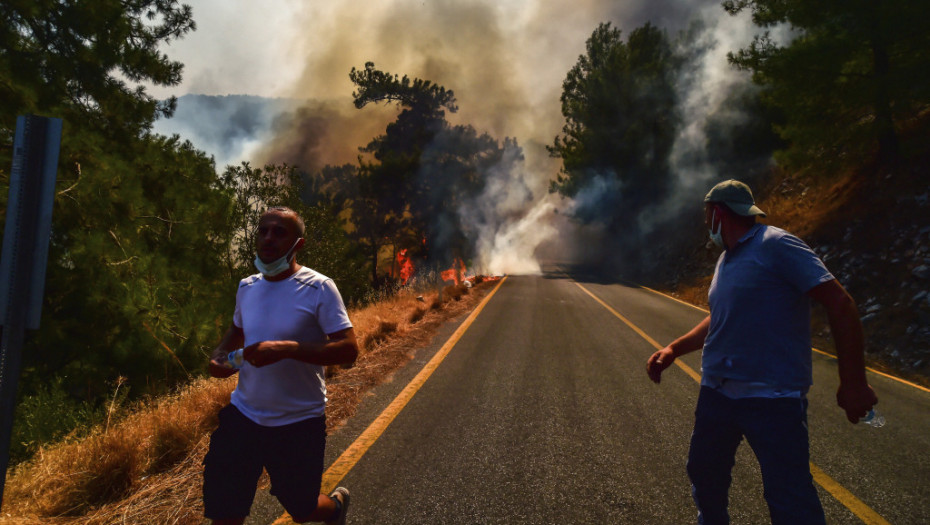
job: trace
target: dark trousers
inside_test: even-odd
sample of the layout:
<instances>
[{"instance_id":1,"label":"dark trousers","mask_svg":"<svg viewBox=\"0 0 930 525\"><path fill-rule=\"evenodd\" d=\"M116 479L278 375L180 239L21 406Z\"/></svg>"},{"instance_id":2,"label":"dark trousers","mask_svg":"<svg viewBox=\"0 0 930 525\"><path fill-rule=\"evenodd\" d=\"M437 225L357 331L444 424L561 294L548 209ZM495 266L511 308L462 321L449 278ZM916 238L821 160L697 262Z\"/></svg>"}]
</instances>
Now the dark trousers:
<instances>
[{"instance_id":1,"label":"dark trousers","mask_svg":"<svg viewBox=\"0 0 930 525\"><path fill-rule=\"evenodd\" d=\"M773 525L825 525L825 516L810 473L807 419L807 400L794 398L757 398L731 399L708 387L701 387L687 465L694 500L698 508L698 523L704 525L724 525L729 523L728 506L728 494L736 450L744 436L759 461L763 479L764 493Z\"/></svg>"}]
</instances>

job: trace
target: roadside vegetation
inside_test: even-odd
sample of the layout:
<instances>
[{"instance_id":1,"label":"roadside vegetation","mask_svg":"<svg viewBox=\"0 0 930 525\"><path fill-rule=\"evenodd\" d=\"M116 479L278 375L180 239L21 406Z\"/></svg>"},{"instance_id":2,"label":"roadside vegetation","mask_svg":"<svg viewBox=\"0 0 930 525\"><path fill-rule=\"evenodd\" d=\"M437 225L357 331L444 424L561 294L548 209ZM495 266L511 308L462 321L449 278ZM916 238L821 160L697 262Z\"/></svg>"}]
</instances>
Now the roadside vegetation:
<instances>
[{"instance_id":1,"label":"roadside vegetation","mask_svg":"<svg viewBox=\"0 0 930 525\"><path fill-rule=\"evenodd\" d=\"M58 443L40 446L33 458L16 466L9 475L4 496L2 523L106 524L117 523L201 523L202 462L219 409L227 403L236 383L235 376L228 379L198 378L170 395L112 406L106 421ZM441 293L435 289L421 293L405 289L381 301L349 312L360 342L360 356L353 367L327 369L327 425L330 432L354 414L365 393L413 357L415 351L429 343L439 326L470 311L497 282L477 277L474 286L446 286Z\"/></svg>"}]
</instances>

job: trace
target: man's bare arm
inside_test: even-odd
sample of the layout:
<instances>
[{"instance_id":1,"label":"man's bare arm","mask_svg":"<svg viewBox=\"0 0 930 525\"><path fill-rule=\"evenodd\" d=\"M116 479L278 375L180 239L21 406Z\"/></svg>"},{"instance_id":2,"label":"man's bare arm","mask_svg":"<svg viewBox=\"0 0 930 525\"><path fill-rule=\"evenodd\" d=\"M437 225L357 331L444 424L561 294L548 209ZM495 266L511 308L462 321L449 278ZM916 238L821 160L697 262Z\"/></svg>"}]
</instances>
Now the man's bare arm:
<instances>
[{"instance_id":1,"label":"man's bare arm","mask_svg":"<svg viewBox=\"0 0 930 525\"><path fill-rule=\"evenodd\" d=\"M680 337L664 348L654 353L647 361L647 373L652 381L659 383L661 379L661 374L666 368L672 364L677 357L693 352L702 348L708 333L710 324L710 317L709 315L686 334Z\"/></svg>"},{"instance_id":2,"label":"man's bare arm","mask_svg":"<svg viewBox=\"0 0 930 525\"><path fill-rule=\"evenodd\" d=\"M826 310L837 354L840 384L837 394L837 402L845 411L849 421L855 423L867 413L878 401L876 395L866 380L864 358L864 337L862 325L855 302L839 282L834 279L816 286L808 292L808 296L824 306Z\"/></svg>"}]
</instances>

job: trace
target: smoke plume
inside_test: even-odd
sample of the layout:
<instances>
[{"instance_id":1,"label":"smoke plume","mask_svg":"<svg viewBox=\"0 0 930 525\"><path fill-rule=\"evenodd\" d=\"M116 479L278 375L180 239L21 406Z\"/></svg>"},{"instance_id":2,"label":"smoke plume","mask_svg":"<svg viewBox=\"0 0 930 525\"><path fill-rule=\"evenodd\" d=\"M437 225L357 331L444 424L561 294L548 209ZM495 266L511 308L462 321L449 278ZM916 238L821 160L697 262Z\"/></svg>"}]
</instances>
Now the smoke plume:
<instances>
[{"instance_id":1,"label":"smoke plume","mask_svg":"<svg viewBox=\"0 0 930 525\"><path fill-rule=\"evenodd\" d=\"M717 122L717 138L726 143L730 126L738 126L741 112L727 109L728 96L748 80L728 66L725 55L749 42L749 21L727 15L716 0L675 0L615 2L606 0L582 0L571 2L515 1L390 0L379 2L286 2L287 21L280 32L288 42L275 41L276 60L286 63L286 73L275 79L273 94L288 102L247 123L212 135L214 154L233 161L249 160L256 164L288 162L308 171L356 161L359 148L381 133L399 110L392 106L367 106L359 111L352 106L349 70L371 60L381 70L430 80L454 91L460 110L447 116L452 125L469 125L496 138L513 137L518 141L523 158L490 174L482 198L465 204L458 211L462 223L472 224L480 267L496 273L538 272L537 257L577 253L577 257L603 260L606 255L570 245L574 240L613 235L600 231L595 220L581 226L567 217L586 213L585 199L604 199L603 188L585 188L573 202L548 194L548 185L560 168L559 160L548 157L545 148L562 129L560 98L564 77L585 50L585 42L599 23L609 21L626 35L648 21L675 36L697 20L706 21L689 43L694 66L680 80L681 113L685 120L669 160L673 175L667 199L628 227L647 232L672 217L669 213L687 202L699 203L710 182L736 173L723 173L714 152L708 150L707 121ZM214 70L194 72L192 86L208 87L219 95L223 84L227 93L255 83L247 63L236 76L220 82ZM176 118L223 124L222 120L186 113L183 99ZM192 0L197 18L199 5L222 11L216 0ZM231 111L228 122L240 122L241 108Z\"/></svg>"}]
</instances>

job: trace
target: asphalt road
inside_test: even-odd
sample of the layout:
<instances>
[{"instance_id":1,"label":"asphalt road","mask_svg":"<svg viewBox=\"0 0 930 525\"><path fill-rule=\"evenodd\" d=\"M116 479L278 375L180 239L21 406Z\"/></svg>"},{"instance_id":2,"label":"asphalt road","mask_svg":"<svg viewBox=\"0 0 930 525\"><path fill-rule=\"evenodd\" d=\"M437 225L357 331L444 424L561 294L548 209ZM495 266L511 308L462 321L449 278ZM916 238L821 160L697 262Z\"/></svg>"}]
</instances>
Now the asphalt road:
<instances>
[{"instance_id":1,"label":"asphalt road","mask_svg":"<svg viewBox=\"0 0 930 525\"><path fill-rule=\"evenodd\" d=\"M509 276L429 378L339 483L352 490L351 524L543 524L556 523L679 524L696 522L684 465L699 384L677 366L667 370L660 386L648 381L644 363L655 347L628 324L663 345L693 327L706 313L650 291L563 267L551 267L543 276ZM879 429L849 424L835 403L836 367L834 359L815 353L809 416L813 465L823 486L817 486L830 524L884 523L930 524L930 392L875 374L869 374L888 424ZM364 401L358 415L329 438L326 464L331 464L391 402L456 329L460 320L443 329L431 346L418 352L416 358ZM734 525L768 523L759 470L747 444L740 446L731 492L731 514ZM260 494L248 523L271 523L283 512L266 494ZM698 352L682 360L693 370L701 370Z\"/></svg>"}]
</instances>

